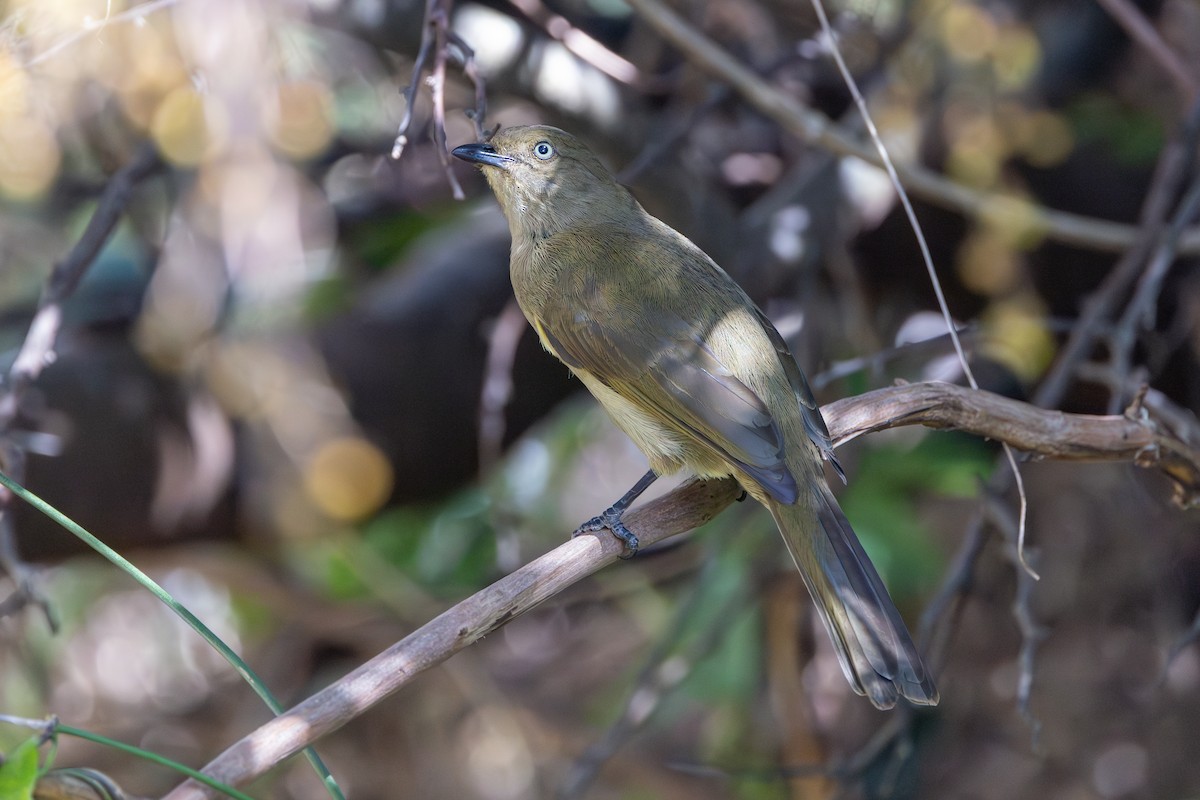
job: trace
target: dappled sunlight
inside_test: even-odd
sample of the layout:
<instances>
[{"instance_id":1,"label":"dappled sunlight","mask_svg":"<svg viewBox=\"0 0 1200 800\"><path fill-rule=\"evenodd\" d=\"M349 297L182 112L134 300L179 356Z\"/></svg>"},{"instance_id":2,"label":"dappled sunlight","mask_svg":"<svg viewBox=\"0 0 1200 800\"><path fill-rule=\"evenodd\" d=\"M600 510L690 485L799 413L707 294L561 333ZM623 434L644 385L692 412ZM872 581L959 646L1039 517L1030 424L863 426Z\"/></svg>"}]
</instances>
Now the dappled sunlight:
<instances>
[{"instance_id":1,"label":"dappled sunlight","mask_svg":"<svg viewBox=\"0 0 1200 800\"><path fill-rule=\"evenodd\" d=\"M182 714L204 703L217 688L238 680L231 666L155 598L143 591L128 589L101 594L78 630L72 630L57 646L64 648L57 658L65 671L52 699L57 707L71 710L72 724L85 725L97 724L116 712L130 725L134 716L148 722L161 714ZM243 647L231 597L226 587L191 569L168 569L157 577L162 585L208 624L235 651ZM81 601L67 586L58 587L53 579L72 580L68 572L64 571L51 576L51 587L65 604Z\"/></svg>"},{"instance_id":2,"label":"dappled sunlight","mask_svg":"<svg viewBox=\"0 0 1200 800\"><path fill-rule=\"evenodd\" d=\"M392 488L392 470L383 453L366 439L346 437L323 442L311 458L305 469L304 482L309 495L318 507L333 520L352 522L362 520L377 512L390 495Z\"/></svg>"}]
</instances>

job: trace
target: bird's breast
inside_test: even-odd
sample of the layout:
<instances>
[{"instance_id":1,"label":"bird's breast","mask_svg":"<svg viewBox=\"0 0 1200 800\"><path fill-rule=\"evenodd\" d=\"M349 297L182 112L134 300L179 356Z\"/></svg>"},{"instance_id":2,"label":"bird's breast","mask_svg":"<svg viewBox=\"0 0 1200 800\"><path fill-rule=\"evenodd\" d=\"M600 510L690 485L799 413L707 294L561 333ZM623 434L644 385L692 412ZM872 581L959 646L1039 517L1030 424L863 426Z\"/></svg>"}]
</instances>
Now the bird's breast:
<instances>
[{"instance_id":1,"label":"bird's breast","mask_svg":"<svg viewBox=\"0 0 1200 800\"><path fill-rule=\"evenodd\" d=\"M694 440L668 425L658 416L627 399L584 369L572 368L572 372L581 380L614 422L648 458L651 467L657 474L670 474L686 468L704 477L714 477L730 474L730 470L696 446Z\"/></svg>"}]
</instances>

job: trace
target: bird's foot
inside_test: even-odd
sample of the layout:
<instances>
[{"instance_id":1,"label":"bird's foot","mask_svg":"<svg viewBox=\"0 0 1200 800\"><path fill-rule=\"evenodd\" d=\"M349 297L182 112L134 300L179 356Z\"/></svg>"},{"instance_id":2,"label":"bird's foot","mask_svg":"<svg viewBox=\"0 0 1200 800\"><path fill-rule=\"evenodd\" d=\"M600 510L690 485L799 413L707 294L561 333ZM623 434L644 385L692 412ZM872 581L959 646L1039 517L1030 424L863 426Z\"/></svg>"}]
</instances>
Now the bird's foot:
<instances>
[{"instance_id":1,"label":"bird's foot","mask_svg":"<svg viewBox=\"0 0 1200 800\"><path fill-rule=\"evenodd\" d=\"M627 551L619 557L626 559L632 558L637 552L639 548L639 538L627 528L622 521L624 510L614 506L579 526L572 534L572 538L587 533L597 532L607 529L624 544Z\"/></svg>"}]
</instances>

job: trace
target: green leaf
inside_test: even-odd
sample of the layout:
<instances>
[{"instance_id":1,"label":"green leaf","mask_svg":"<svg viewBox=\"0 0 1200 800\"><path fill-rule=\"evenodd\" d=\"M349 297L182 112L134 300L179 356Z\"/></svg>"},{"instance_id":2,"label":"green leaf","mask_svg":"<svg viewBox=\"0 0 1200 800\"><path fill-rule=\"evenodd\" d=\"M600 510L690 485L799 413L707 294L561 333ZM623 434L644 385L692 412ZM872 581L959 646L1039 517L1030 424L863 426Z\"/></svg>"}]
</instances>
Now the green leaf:
<instances>
[{"instance_id":1,"label":"green leaf","mask_svg":"<svg viewBox=\"0 0 1200 800\"><path fill-rule=\"evenodd\" d=\"M36 737L32 737L20 743L0 766L0 800L31 800L33 788L39 775L38 742Z\"/></svg>"}]
</instances>

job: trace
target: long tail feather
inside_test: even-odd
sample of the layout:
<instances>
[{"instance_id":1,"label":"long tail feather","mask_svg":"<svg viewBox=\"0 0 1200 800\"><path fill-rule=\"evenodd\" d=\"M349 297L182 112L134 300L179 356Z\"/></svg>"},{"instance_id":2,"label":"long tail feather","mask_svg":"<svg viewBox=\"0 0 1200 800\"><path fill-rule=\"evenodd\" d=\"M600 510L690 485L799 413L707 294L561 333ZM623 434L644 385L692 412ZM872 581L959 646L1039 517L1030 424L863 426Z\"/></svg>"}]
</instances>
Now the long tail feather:
<instances>
[{"instance_id":1,"label":"long tail feather","mask_svg":"<svg viewBox=\"0 0 1200 800\"><path fill-rule=\"evenodd\" d=\"M940 695L886 589L825 482L820 479L814 482L810 497L802 497L794 506L771 502L770 509L834 643L843 670L856 692L866 695L877 708L892 708L901 695L917 705L936 705Z\"/></svg>"}]
</instances>

